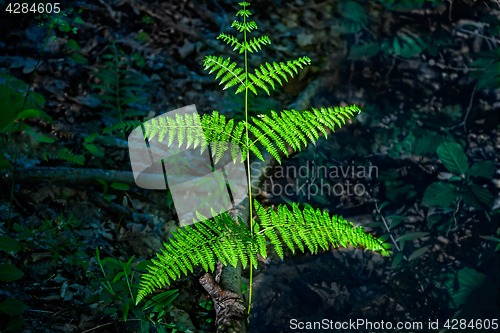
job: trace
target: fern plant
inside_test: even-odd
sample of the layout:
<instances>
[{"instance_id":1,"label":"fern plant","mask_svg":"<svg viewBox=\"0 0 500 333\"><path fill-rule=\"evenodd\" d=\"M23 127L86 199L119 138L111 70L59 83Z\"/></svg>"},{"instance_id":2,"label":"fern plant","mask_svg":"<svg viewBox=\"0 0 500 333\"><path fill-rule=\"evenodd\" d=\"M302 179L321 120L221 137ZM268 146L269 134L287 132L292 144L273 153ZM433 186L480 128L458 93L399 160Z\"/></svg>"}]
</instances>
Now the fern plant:
<instances>
[{"instance_id":1,"label":"fern plant","mask_svg":"<svg viewBox=\"0 0 500 333\"><path fill-rule=\"evenodd\" d=\"M83 156L84 155L74 155L71 151L66 148L62 148L57 151L57 155L53 155L47 152L43 152L42 156L47 162L48 158L64 160L68 162L74 163L76 164L83 165L85 160Z\"/></svg>"},{"instance_id":2,"label":"fern plant","mask_svg":"<svg viewBox=\"0 0 500 333\"><path fill-rule=\"evenodd\" d=\"M259 52L262 46L272 43L267 36L251 39L247 35L257 28L256 22L246 20L251 14L247 8L250 3L242 2L236 15L243 17L243 22L234 21L232 26L243 34L243 41L224 33L218 37L245 55L244 67L220 56L207 56L204 62L205 69L210 69L210 73L217 71L216 79L220 79L220 84L225 84L224 89L237 87L235 94L245 92L245 119L236 123L233 119L227 119L216 111L200 116L187 114L183 116L154 118L147 123L131 122L121 123L114 128L127 129L139 125L143 126L145 137L150 140L157 136L160 142L168 138L169 146L177 139L179 145L201 147L202 152L211 143L215 164L227 152L231 143L230 153L235 163L241 149L242 155L241 162L246 161L248 181L250 185L250 152L263 161L262 149L266 150L281 164L281 154L288 156L287 144L295 150L299 150L309 142L318 140L320 133L327 135L326 127L334 131L336 124L340 127L361 110L357 106L313 109L309 111L284 110L280 113L271 110L270 115L259 115L248 120L248 90L257 95L257 87L269 93L272 88L298 73L298 69L310 64L311 60L305 56L286 63L265 63L251 73L248 69L247 52ZM329 245L346 247L350 244L388 255L388 246L359 227L355 228L343 218L309 207L302 209L294 202L289 209L286 205L279 205L276 210L265 208L252 198L251 188L248 187L250 224L248 229L238 215L238 222L226 212L218 215L213 211L214 219L207 219L198 213L199 223L179 229L171 240L148 268L149 272L142 277L136 303L140 301L149 294L185 274L193 271L193 266L200 265L207 271L213 271L219 259L225 265L236 266L240 261L243 267L250 263L250 290L248 311L250 311L252 285L252 267L257 268L257 254L267 258L266 245L270 241L279 257L283 258L283 244L294 253L296 247L316 253L321 249L327 250Z\"/></svg>"}]
</instances>

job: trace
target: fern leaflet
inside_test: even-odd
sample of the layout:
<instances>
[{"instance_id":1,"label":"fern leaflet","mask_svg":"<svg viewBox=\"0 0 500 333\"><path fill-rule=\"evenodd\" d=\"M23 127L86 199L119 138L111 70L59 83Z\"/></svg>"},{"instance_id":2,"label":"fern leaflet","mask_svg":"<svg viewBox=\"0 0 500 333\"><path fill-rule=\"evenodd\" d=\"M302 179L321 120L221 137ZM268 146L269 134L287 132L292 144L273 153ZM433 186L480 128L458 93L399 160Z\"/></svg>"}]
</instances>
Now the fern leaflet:
<instances>
[{"instance_id":1,"label":"fern leaflet","mask_svg":"<svg viewBox=\"0 0 500 333\"><path fill-rule=\"evenodd\" d=\"M269 89L267 87L264 83L270 84L274 91L274 84L273 79L282 85L281 81L278 75L282 76L285 81L288 81L285 72L289 74L293 79L294 75L293 71L297 74L298 72L297 67L302 69L304 65L311 65L311 60L307 57L302 57L298 59L293 61L289 61L285 64L282 62L278 63L274 62L271 66L269 63L265 63L266 67L261 64L260 71L255 69L256 76L252 74L249 74L249 77L253 82L248 85L248 88L252 90L256 94L252 86L253 84L263 89L270 95Z\"/></svg>"},{"instance_id":2,"label":"fern leaflet","mask_svg":"<svg viewBox=\"0 0 500 333\"><path fill-rule=\"evenodd\" d=\"M236 27L236 28L239 32L243 32L245 31L250 33L253 29L257 29L257 26L255 22L254 21L246 22L242 23L237 21L233 21L231 27Z\"/></svg>"},{"instance_id":3,"label":"fern leaflet","mask_svg":"<svg viewBox=\"0 0 500 333\"><path fill-rule=\"evenodd\" d=\"M323 108L300 112L293 110L284 110L279 115L272 110L271 116L260 115L256 117L251 117L252 122L248 124L249 132L254 138L248 146L243 136L246 121L241 121L235 124L233 120L228 120L216 111L211 114L206 114L200 117L196 114L192 116L187 113L183 118L177 114L175 119L167 116L154 118L143 124L145 131L145 138L151 140L157 136L160 143L167 137L169 147L176 138L181 147L186 137L188 149L192 143L195 149L201 144L201 152L205 150L208 144L215 143L232 143L231 154L234 162L240 147L243 161L251 150L259 159L263 160L261 151L257 148L256 143L261 144L281 164L280 151L288 157L286 144L290 145L295 151L301 149L302 145L306 145L308 141L315 142L319 137L319 132L327 136L326 126L335 132L335 126L342 126L360 110L356 105L346 107ZM217 161L229 148L227 144L214 144L213 149L213 155L218 156ZM139 121L117 124L113 129L129 129L133 126L141 125Z\"/></svg>"},{"instance_id":4,"label":"fern leaflet","mask_svg":"<svg viewBox=\"0 0 500 333\"><path fill-rule=\"evenodd\" d=\"M244 86L244 81L246 77L246 73L240 74L243 70L242 68L236 68L237 64L235 63L230 64L230 57L224 61L222 56L218 57L214 56L207 56L203 64L205 66L204 70L210 69L210 73L216 70L219 70L217 74L216 79L218 79L221 75L226 74L221 80L220 84L221 84L231 79L225 86L223 89L229 88L239 83Z\"/></svg>"},{"instance_id":5,"label":"fern leaflet","mask_svg":"<svg viewBox=\"0 0 500 333\"><path fill-rule=\"evenodd\" d=\"M83 155L75 155L70 151L66 148L62 148L58 150L57 156L55 156L49 153L45 152L41 156L48 162L48 158L65 160L66 161L81 165L83 165L85 161L85 159Z\"/></svg>"},{"instance_id":6,"label":"fern leaflet","mask_svg":"<svg viewBox=\"0 0 500 333\"><path fill-rule=\"evenodd\" d=\"M153 265L148 266L148 272L142 276L136 303L140 302L145 296L154 292L155 288L160 288L190 271L193 272L193 266L201 265L206 271L213 272L218 259L225 265L230 264L235 267L240 261L245 268L249 262L256 268L257 264L257 253L267 258L266 243L267 239L274 247L275 251L280 258L284 258L283 243L294 253L297 246L304 253L306 246L313 254L318 253L319 249L327 250L330 244L335 247L360 246L370 250L379 252L384 255L390 254L384 243L368 234L361 227L353 228L353 224L338 216L331 216L325 211L315 210L309 207L302 210L294 203L291 211L284 205L277 206L277 211L270 209L266 210L255 199L254 203L260 223L254 221L255 235L251 235L250 230L245 227L243 222L238 216L238 223L226 212L211 219L178 229L168 244L164 243L165 249L152 260Z\"/></svg>"}]
</instances>

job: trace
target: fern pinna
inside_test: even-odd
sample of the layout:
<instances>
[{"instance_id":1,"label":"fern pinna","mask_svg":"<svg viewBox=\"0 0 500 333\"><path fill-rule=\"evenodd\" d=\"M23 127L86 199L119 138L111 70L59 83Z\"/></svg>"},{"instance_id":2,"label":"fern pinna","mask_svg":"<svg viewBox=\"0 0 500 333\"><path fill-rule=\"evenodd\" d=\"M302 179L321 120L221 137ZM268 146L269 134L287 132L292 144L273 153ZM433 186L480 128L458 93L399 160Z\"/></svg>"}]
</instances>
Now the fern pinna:
<instances>
[{"instance_id":1,"label":"fern pinna","mask_svg":"<svg viewBox=\"0 0 500 333\"><path fill-rule=\"evenodd\" d=\"M361 110L354 105L349 107L322 108L309 111L283 110L280 115L272 110L271 117L263 115L252 117L252 124L242 120L235 125L232 119L228 120L216 111L211 114L206 114L201 116L186 114L175 118L166 116L154 118L143 124L145 136L150 140L158 136L158 141L162 142L167 137L169 147L176 138L180 145L186 142L186 148L197 148L203 144L202 153L209 143L218 143L231 142L233 147L241 147L242 161L246 159L249 151L253 152L259 159L263 160L262 154L256 143L260 144L281 164L280 151L288 157L287 143L296 151L301 149L302 145L306 146L309 140L313 142L319 138L319 133L327 134L325 126L335 132L335 125L340 126ZM221 145L211 145L213 155L217 157L216 164L230 145L219 144ZM114 129L128 129L142 124L132 121L115 125ZM244 133L245 127L249 130L251 139L248 144ZM238 151L231 151L234 160L238 156Z\"/></svg>"},{"instance_id":2,"label":"fern pinna","mask_svg":"<svg viewBox=\"0 0 500 333\"><path fill-rule=\"evenodd\" d=\"M254 203L260 223L254 221L254 235L244 226L244 222L239 219L238 224L227 212L217 216L213 219L207 219L192 226L187 226L174 233L174 237L161 253L157 255L158 260L152 259L154 266L148 266L149 273L143 275L137 299L139 301L155 290L188 273L193 271L194 266L201 265L207 271L213 271L219 259L225 265L231 264L235 268L239 260L245 268L249 262L257 269L257 252L263 257L267 257L266 246L267 240L274 245L274 249L280 258L284 258L283 243L295 254L295 246L304 252L306 246L312 254L317 253L320 249L327 250L330 242L333 246L360 246L384 254L388 254L383 242L365 233L361 227L353 228L353 224L338 216L330 216L327 211L322 212L309 207L301 211L296 203L292 204L292 211L285 205L278 206L277 211L270 209L266 210L256 199Z\"/></svg>"},{"instance_id":3,"label":"fern pinna","mask_svg":"<svg viewBox=\"0 0 500 333\"><path fill-rule=\"evenodd\" d=\"M237 16L243 16L243 22L234 21L232 26L245 36L241 42L234 36L222 33L218 38L223 40L245 56L244 68L222 57L207 56L203 64L211 73L217 71L216 79L220 79L220 85L225 83L224 90L237 85L236 94L245 91L245 120L236 123L231 119L227 119L216 111L202 116L185 114L174 117L157 117L146 123L130 122L121 124L116 128L128 128L139 125L143 126L145 137L150 140L157 136L160 142L167 139L170 146L176 139L180 147L185 143L187 147L203 145L202 152L211 143L212 152L216 163L230 147L241 148L242 159L247 165L248 184L250 184L250 152L263 161L262 147L281 163L280 152L288 157L287 144L296 151L319 138L320 133L327 135L326 127L334 131L336 126L340 127L361 110L355 106L312 109L308 111L285 110L279 113L272 111L269 116L261 115L248 119L248 90L257 95L256 86L269 93L269 87L274 89L276 83L282 85L282 79L286 81L298 73L298 69L312 62L307 56L285 63L266 63L249 74L247 60L247 51L258 52L262 46L272 43L267 36L250 40L246 35L257 28L256 22L245 20L252 14L245 8L250 4L241 2L242 9L237 12ZM202 219L194 225L178 229L174 236L148 268L149 272L142 276L137 303L150 293L193 269L197 265L202 265L205 270L213 272L218 259L224 264L237 265L240 261L244 267L250 262L250 289L249 304L251 304L252 270L257 264L257 254L267 258L266 247L267 240L273 245L276 252L283 259L283 244L294 251L297 246L302 252L307 247L313 254L322 249L328 249L329 244L336 246L358 246L387 255L389 251L383 242L364 232L362 228L354 228L342 218L310 208L301 209L294 203L291 210L285 205L278 206L276 211L264 208L254 199L249 186L249 202L250 228L246 228L243 221L236 221L226 212L212 219ZM236 161L239 149L231 149L232 159ZM254 207L257 215L254 220Z\"/></svg>"}]
</instances>

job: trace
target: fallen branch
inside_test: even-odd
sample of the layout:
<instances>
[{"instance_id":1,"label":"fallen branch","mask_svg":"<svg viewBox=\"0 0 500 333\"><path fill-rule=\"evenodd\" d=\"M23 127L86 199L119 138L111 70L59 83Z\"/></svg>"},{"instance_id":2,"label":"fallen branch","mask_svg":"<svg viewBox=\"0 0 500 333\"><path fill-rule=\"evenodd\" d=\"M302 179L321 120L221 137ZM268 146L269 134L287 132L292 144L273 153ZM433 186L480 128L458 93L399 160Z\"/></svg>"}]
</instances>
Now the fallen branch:
<instances>
[{"instance_id":1,"label":"fallen branch","mask_svg":"<svg viewBox=\"0 0 500 333\"><path fill-rule=\"evenodd\" d=\"M215 323L217 328L217 333L227 332L234 333L241 333L246 332L244 319L246 310L241 296L229 290L230 289L225 290L214 280L210 274L207 273L200 278L200 283L210 295L212 299L216 313L216 319ZM219 269L220 265L218 265L218 270L222 272L223 268Z\"/></svg>"},{"instance_id":2,"label":"fallen branch","mask_svg":"<svg viewBox=\"0 0 500 333\"><path fill-rule=\"evenodd\" d=\"M200 283L211 296L216 312L216 319L217 333L226 332L233 332L246 333L246 314L241 287L241 277L242 267L240 263L235 267L229 265L225 266L219 261L215 274L215 280L208 272L200 278ZM246 194L241 197L234 198L235 208L228 213L237 221L238 214L249 228L249 199ZM260 185L265 177L264 172L257 175L255 170L264 170L265 166L270 166L274 160L267 152L263 154L265 162L259 161L253 162L251 170L251 178L255 185L254 187L260 188ZM257 162L259 165L255 168Z\"/></svg>"},{"instance_id":3,"label":"fallen branch","mask_svg":"<svg viewBox=\"0 0 500 333\"><path fill-rule=\"evenodd\" d=\"M135 222L146 222L150 220L150 217L146 214L142 214L133 212L126 208L120 205L110 201L106 200L102 194L94 192L89 198L90 201L100 208L103 209L114 212L120 215L124 215L126 219L131 220Z\"/></svg>"},{"instance_id":4,"label":"fallen branch","mask_svg":"<svg viewBox=\"0 0 500 333\"><path fill-rule=\"evenodd\" d=\"M138 187L135 183L134 177L132 172L128 171L109 170L97 169L71 168L40 167L36 168L17 168L16 173L16 183L24 183L28 182L37 183L62 183L80 185L98 185L94 178L100 178L109 183L117 182L126 184L132 187ZM0 181L12 182L13 171L4 170L0 172Z\"/></svg>"}]
</instances>

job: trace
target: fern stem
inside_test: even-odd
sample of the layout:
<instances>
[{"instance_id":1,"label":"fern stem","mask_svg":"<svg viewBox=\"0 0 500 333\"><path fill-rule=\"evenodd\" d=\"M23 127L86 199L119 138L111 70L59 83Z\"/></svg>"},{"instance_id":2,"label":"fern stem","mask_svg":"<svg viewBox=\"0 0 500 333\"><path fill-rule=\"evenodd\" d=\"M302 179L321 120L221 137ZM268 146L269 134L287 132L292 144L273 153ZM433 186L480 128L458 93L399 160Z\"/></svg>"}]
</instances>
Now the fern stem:
<instances>
[{"instance_id":1,"label":"fern stem","mask_svg":"<svg viewBox=\"0 0 500 333\"><path fill-rule=\"evenodd\" d=\"M248 116L248 80L247 47L244 51L245 61L245 118L246 140L246 144L249 148L249 139ZM252 238L253 236L253 215L252 198L251 185L250 162L250 155L248 152L247 157L247 172L249 192L249 214L250 232ZM250 273L249 290L249 294L248 315L250 312L251 307L252 291L252 284L253 266L254 265L250 264ZM245 27L244 32L244 42L246 46L247 39L246 34L247 30ZM243 15L243 24L246 25L246 17L247 16ZM243 2L243 10L246 10L246 6Z\"/></svg>"}]
</instances>

